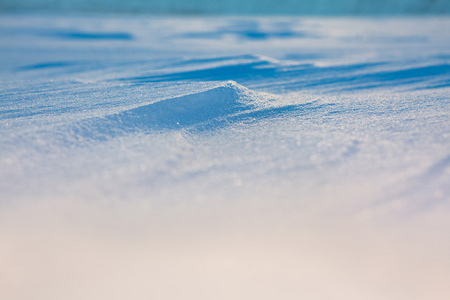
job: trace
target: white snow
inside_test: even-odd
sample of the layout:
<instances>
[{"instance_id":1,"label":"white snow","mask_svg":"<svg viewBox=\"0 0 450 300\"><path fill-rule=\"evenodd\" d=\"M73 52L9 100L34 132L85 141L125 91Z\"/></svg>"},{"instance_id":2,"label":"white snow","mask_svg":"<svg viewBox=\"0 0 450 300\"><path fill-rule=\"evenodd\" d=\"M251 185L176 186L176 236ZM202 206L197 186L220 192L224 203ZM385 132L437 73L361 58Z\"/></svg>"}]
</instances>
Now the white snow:
<instances>
[{"instance_id":1,"label":"white snow","mask_svg":"<svg viewBox=\"0 0 450 300\"><path fill-rule=\"evenodd\" d=\"M386 299L390 300L445 299L449 296L450 260L450 183L450 18L367 18L181 17L2 14L0 24L0 299Z\"/></svg>"}]
</instances>

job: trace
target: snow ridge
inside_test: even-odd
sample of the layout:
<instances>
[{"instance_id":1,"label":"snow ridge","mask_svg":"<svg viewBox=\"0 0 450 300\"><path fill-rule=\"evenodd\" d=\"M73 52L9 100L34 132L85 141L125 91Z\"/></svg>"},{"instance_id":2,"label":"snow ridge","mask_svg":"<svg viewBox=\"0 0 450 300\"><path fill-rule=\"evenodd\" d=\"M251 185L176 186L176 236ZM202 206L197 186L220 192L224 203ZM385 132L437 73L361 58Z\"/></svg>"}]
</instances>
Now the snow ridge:
<instances>
[{"instance_id":1,"label":"snow ridge","mask_svg":"<svg viewBox=\"0 0 450 300\"><path fill-rule=\"evenodd\" d=\"M255 92L244 87L233 81L229 81L217 87L204 91L173 98L165 99L154 103L148 104L103 117L92 118L78 122L65 131L86 138L104 138L110 136L114 136L130 132L160 130L183 129L195 126L221 122L233 117L261 110L266 110L275 104L276 96L268 94Z\"/></svg>"}]
</instances>

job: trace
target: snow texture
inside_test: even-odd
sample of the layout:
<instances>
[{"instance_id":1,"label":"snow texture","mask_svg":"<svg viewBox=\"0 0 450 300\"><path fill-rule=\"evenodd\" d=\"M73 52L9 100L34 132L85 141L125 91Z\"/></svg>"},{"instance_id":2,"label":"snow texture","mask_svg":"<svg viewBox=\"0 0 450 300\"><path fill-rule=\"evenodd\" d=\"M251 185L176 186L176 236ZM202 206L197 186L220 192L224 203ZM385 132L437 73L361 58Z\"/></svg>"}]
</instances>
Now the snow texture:
<instances>
[{"instance_id":1,"label":"snow texture","mask_svg":"<svg viewBox=\"0 0 450 300\"><path fill-rule=\"evenodd\" d=\"M184 17L2 14L0 26L0 299L386 299L391 300L448 299L450 271L450 222L450 18L412 18Z\"/></svg>"}]
</instances>

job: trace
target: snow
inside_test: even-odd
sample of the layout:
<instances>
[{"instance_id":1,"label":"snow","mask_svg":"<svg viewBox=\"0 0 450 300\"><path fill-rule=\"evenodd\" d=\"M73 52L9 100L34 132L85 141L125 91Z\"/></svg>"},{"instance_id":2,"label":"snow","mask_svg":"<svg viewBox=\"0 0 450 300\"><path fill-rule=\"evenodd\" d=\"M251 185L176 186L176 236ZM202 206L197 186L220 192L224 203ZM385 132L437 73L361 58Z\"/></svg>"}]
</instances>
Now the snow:
<instances>
[{"instance_id":1,"label":"snow","mask_svg":"<svg viewBox=\"0 0 450 300\"><path fill-rule=\"evenodd\" d=\"M0 299L341 299L445 299L450 291L446 279L450 277L449 242L450 158L450 21L449 17L365 18L246 17L179 17L82 15L4 14L0 17L0 254Z\"/></svg>"}]
</instances>

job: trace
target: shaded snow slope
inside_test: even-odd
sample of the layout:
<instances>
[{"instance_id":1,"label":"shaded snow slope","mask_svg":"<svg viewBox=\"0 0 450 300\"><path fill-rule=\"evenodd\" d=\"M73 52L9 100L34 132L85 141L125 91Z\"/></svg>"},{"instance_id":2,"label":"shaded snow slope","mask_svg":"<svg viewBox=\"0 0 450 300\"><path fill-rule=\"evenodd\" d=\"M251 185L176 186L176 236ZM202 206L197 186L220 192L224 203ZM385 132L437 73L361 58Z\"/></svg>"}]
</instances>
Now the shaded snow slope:
<instances>
[{"instance_id":1,"label":"shaded snow slope","mask_svg":"<svg viewBox=\"0 0 450 300\"><path fill-rule=\"evenodd\" d=\"M264 108L271 99L267 100L268 96L259 95L233 82L229 82L205 91L174 98L164 99L147 105L143 105L135 108L101 118L87 120L76 126L72 131L86 132L87 135L94 134L107 135L120 132L146 131L150 130L173 129L181 129L193 126L215 122L223 122L232 117L250 111Z\"/></svg>"}]
</instances>

